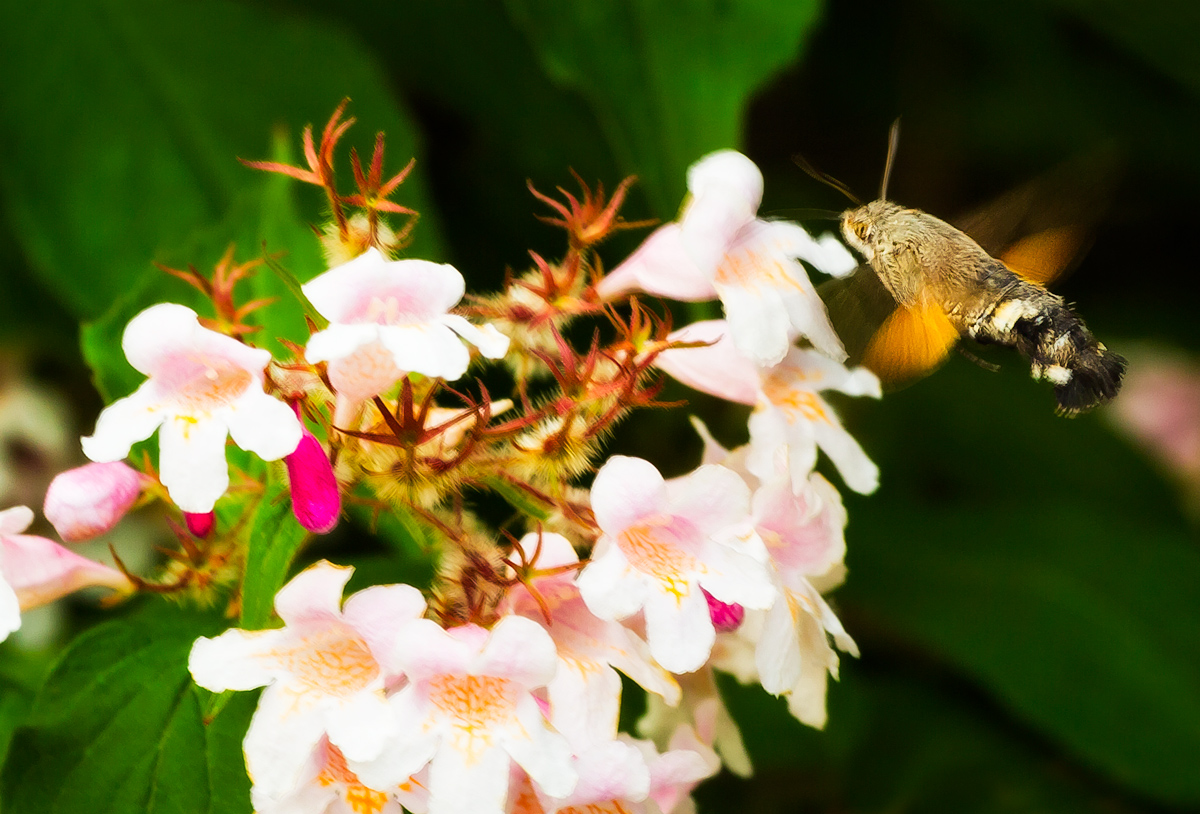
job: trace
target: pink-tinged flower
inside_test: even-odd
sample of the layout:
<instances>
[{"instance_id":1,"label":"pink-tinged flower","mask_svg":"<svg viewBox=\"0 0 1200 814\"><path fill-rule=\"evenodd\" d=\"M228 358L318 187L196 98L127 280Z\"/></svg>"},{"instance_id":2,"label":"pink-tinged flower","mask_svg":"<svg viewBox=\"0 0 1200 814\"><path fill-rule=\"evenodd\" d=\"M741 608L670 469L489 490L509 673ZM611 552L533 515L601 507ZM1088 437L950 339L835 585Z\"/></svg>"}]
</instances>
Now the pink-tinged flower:
<instances>
[{"instance_id":1,"label":"pink-tinged flower","mask_svg":"<svg viewBox=\"0 0 1200 814\"><path fill-rule=\"evenodd\" d=\"M664 668L680 674L698 669L706 661L716 636L704 590L722 602L737 603L749 608L768 608L775 598L759 542L749 526L749 489L737 474L721 466L704 466L681 478L666 482L652 463L636 458L615 455L597 473L591 492L592 509L602 533L589 564L578 577L579 590L590 610L602 619L622 619L644 609L648 641L652 655Z\"/></svg>"},{"instance_id":2,"label":"pink-tinged flower","mask_svg":"<svg viewBox=\"0 0 1200 814\"><path fill-rule=\"evenodd\" d=\"M671 349L658 354L656 365L685 384L720 397L756 406L750 420L751 445L747 457L747 468L764 481L773 476L777 451L786 447L795 488L815 465L818 447L830 457L849 487L861 493L871 493L878 487L878 470L852 436L843 428L832 408L819 395L822 390L835 390L856 396L881 397L880 383L873 373L862 367L850 369L820 353L793 347L780 364L763 369L734 348L725 321L695 322L669 335L671 341L712 343L701 347Z\"/></svg>"},{"instance_id":3,"label":"pink-tinged flower","mask_svg":"<svg viewBox=\"0 0 1200 814\"><path fill-rule=\"evenodd\" d=\"M121 461L105 463L90 463L58 474L51 482L46 493L43 511L46 518L66 542L73 542L90 539L111 530L139 498L143 485L143 476Z\"/></svg>"},{"instance_id":4,"label":"pink-tinged flower","mask_svg":"<svg viewBox=\"0 0 1200 814\"><path fill-rule=\"evenodd\" d=\"M679 677L683 692L681 704L671 708L654 696L648 696L646 712L637 724L638 732L649 739L662 751L689 748L700 753L715 774L716 763L711 756L711 749L716 751L725 767L739 777L749 777L754 771L736 723L725 707L715 681L715 675L711 666L707 665L699 671ZM722 636L719 642L737 637Z\"/></svg>"},{"instance_id":5,"label":"pink-tinged flower","mask_svg":"<svg viewBox=\"0 0 1200 814\"><path fill-rule=\"evenodd\" d=\"M462 298L466 287L462 275L450 265L415 259L390 261L374 247L362 255L328 271L303 286L304 294L331 324L311 337L305 351L308 362L328 362L330 379L340 398L335 422L343 425L362 401L385 391L408 372L455 381L465 373L470 359L464 340L476 346L487 358L502 358L510 341L490 324L478 328L461 316L448 313Z\"/></svg>"},{"instance_id":6,"label":"pink-tinged flower","mask_svg":"<svg viewBox=\"0 0 1200 814\"><path fill-rule=\"evenodd\" d=\"M1135 356L1120 393L1108 412L1114 422L1177 476L1200 483L1200 366L1183 358L1163 352L1147 353L1142 357Z\"/></svg>"},{"instance_id":7,"label":"pink-tinged flower","mask_svg":"<svg viewBox=\"0 0 1200 814\"><path fill-rule=\"evenodd\" d=\"M575 754L571 761L579 779L573 791L565 797L555 798L538 789L524 772L515 772L511 777L507 814L585 814L640 814L645 811L643 804L650 792L651 778L646 759L629 738L624 738L573 745Z\"/></svg>"},{"instance_id":8,"label":"pink-tinged flower","mask_svg":"<svg viewBox=\"0 0 1200 814\"><path fill-rule=\"evenodd\" d=\"M816 240L795 223L757 219L756 214L762 195L762 175L753 162L736 151L721 151L702 158L688 170L688 187L692 196L679 222L659 227L638 250L596 285L598 294L605 299L638 290L675 299L706 300L719 296L731 327L734 343L743 354L766 366L780 361L796 336L805 336L820 350L840 360L846 354L828 319L825 309L799 260L807 261L819 270L839 276L849 273L858 263L833 234Z\"/></svg>"},{"instance_id":9,"label":"pink-tinged flower","mask_svg":"<svg viewBox=\"0 0 1200 814\"><path fill-rule=\"evenodd\" d=\"M390 655L395 637L424 613L426 603L418 590L406 585L376 586L356 593L341 606L341 594L353 570L321 561L293 578L275 597L275 610L286 625L281 629L257 631L229 630L215 638L199 638L190 653L189 668L196 683L212 691L247 690L266 685L244 744L248 770L259 794L273 800L295 789L322 734L350 760L369 760L377 756L394 732L389 708L384 696L386 683L400 675Z\"/></svg>"},{"instance_id":10,"label":"pink-tinged flower","mask_svg":"<svg viewBox=\"0 0 1200 814\"><path fill-rule=\"evenodd\" d=\"M396 659L409 681L390 699L395 713L394 730L398 733L381 756L370 763L349 762L359 778L376 787L387 788L410 777L428 765L429 814L498 814L504 810L512 761L524 769L543 792L555 797L567 797L578 780L571 763L571 749L563 736L551 730L532 691L546 686L558 668L554 644L548 633L534 621L518 616L505 616L489 631L472 624L445 630L430 620L420 620L405 628L396 641Z\"/></svg>"},{"instance_id":11,"label":"pink-tinged flower","mask_svg":"<svg viewBox=\"0 0 1200 814\"><path fill-rule=\"evenodd\" d=\"M93 436L82 438L84 453L95 462L110 462L124 459L133 443L149 438L158 428L160 479L181 511L207 513L228 487L229 477L225 454L226 437L265 460L276 460L293 451L301 439L300 424L286 404L264 393L264 371L271 354L200 326L195 311L178 304L158 304L143 311L128 324L122 340L123 351L134 368L150 377L138 390L108 406L100 415Z\"/></svg>"},{"instance_id":12,"label":"pink-tinged flower","mask_svg":"<svg viewBox=\"0 0 1200 814\"><path fill-rule=\"evenodd\" d=\"M126 576L113 569L79 555L43 537L22 534L34 520L33 512L24 505L0 511L0 641L20 627L20 611L40 606L85 587L101 586L128 593L134 588Z\"/></svg>"},{"instance_id":13,"label":"pink-tinged flower","mask_svg":"<svg viewBox=\"0 0 1200 814\"><path fill-rule=\"evenodd\" d=\"M252 788L251 799L256 814L404 814L401 805L391 793L370 788L364 785L349 768L342 752L325 738L321 739L304 769L302 781L296 789L277 798L267 797L258 787Z\"/></svg>"},{"instance_id":14,"label":"pink-tinged flower","mask_svg":"<svg viewBox=\"0 0 1200 814\"><path fill-rule=\"evenodd\" d=\"M303 432L301 440L295 451L285 457L292 501L293 513L302 527L310 531L323 534L331 531L337 524L341 508L340 490L329 458L318 439L302 424Z\"/></svg>"},{"instance_id":15,"label":"pink-tinged flower","mask_svg":"<svg viewBox=\"0 0 1200 814\"><path fill-rule=\"evenodd\" d=\"M721 761L714 750L689 725L681 724L672 736L667 751L659 754L651 741L633 741L642 752L647 762L651 777L649 797L663 814L682 814L696 810L690 796L692 791L701 781L717 774L721 767Z\"/></svg>"},{"instance_id":16,"label":"pink-tinged flower","mask_svg":"<svg viewBox=\"0 0 1200 814\"><path fill-rule=\"evenodd\" d=\"M843 574L845 511L837 491L821 475L813 473L800 491L794 493L791 478L784 473L756 491L754 498L755 527L766 544L777 577L781 600L768 610L757 634L752 630L745 631L751 640L756 640L755 665L760 682L769 693L788 695L789 710L802 722L820 728L826 721L825 698L828 675L838 676L838 659L829 638L843 651L858 656L857 647L816 587L822 580L839 582Z\"/></svg>"},{"instance_id":17,"label":"pink-tinged flower","mask_svg":"<svg viewBox=\"0 0 1200 814\"><path fill-rule=\"evenodd\" d=\"M533 568L550 572L529 580L537 599L525 585L518 583L509 590L502 608L508 612L544 622L556 646L559 668L547 686L551 724L574 743L611 741L617 734L621 689L620 670L650 692L658 694L669 703L677 703L680 691L675 679L654 661L644 640L618 622L599 619L586 606L576 583L574 566L579 560L569 541L559 534L528 534L517 543Z\"/></svg>"}]
</instances>

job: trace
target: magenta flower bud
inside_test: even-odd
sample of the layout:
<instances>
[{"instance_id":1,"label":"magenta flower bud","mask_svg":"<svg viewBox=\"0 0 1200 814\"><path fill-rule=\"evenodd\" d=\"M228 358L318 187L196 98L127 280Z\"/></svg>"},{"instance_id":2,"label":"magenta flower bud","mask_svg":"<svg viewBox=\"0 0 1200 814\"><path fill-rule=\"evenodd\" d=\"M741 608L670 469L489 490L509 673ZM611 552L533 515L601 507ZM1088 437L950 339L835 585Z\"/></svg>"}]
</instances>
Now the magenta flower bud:
<instances>
[{"instance_id":1,"label":"magenta flower bud","mask_svg":"<svg viewBox=\"0 0 1200 814\"><path fill-rule=\"evenodd\" d=\"M328 533L336 526L341 508L340 491L329 459L319 441L308 429L304 428L301 440L295 451L284 458L288 470L294 515L302 527L316 533Z\"/></svg>"},{"instance_id":2,"label":"magenta flower bud","mask_svg":"<svg viewBox=\"0 0 1200 814\"><path fill-rule=\"evenodd\" d=\"M64 541L75 542L90 539L111 530L136 501L142 490L142 476L123 462L91 463L58 474L48 487L44 504L44 514Z\"/></svg>"},{"instance_id":3,"label":"magenta flower bud","mask_svg":"<svg viewBox=\"0 0 1200 814\"><path fill-rule=\"evenodd\" d=\"M742 605L735 603L725 603L713 597L708 591L701 588L704 594L708 604L710 616L714 627L718 633L728 633L737 630L744 620L745 610Z\"/></svg>"},{"instance_id":4,"label":"magenta flower bud","mask_svg":"<svg viewBox=\"0 0 1200 814\"><path fill-rule=\"evenodd\" d=\"M198 513L183 512L187 527L193 536L203 539L209 535L214 527L215 523L215 514L213 511Z\"/></svg>"}]
</instances>

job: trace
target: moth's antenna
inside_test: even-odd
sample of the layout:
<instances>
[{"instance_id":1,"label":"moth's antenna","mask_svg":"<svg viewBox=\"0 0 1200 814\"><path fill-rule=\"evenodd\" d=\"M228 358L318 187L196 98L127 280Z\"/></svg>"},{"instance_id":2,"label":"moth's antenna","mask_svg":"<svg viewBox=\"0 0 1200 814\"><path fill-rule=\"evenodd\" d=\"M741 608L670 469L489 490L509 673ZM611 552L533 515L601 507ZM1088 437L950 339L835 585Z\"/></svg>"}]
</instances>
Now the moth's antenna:
<instances>
[{"instance_id":1,"label":"moth's antenna","mask_svg":"<svg viewBox=\"0 0 1200 814\"><path fill-rule=\"evenodd\" d=\"M891 126L889 136L888 149L884 172L879 195L880 200L886 200L889 181L894 162L895 155L897 151L900 131L900 120L898 117Z\"/></svg>"},{"instance_id":2,"label":"moth's antenna","mask_svg":"<svg viewBox=\"0 0 1200 814\"><path fill-rule=\"evenodd\" d=\"M801 155L797 154L792 156L792 160L803 170L812 177L842 193L857 206L862 206L862 201L854 195L846 185L829 175L818 170Z\"/></svg>"}]
</instances>

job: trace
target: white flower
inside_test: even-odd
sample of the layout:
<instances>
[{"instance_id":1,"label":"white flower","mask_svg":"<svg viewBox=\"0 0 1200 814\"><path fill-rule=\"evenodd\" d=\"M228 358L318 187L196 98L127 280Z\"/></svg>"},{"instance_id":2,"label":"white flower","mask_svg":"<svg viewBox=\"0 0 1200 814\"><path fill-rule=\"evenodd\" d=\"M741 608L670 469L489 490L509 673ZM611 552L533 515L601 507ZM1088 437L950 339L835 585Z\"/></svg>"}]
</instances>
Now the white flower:
<instances>
[{"instance_id":1,"label":"white flower","mask_svg":"<svg viewBox=\"0 0 1200 814\"><path fill-rule=\"evenodd\" d=\"M509 590L502 609L538 621L545 610L549 615L546 626L556 646L559 667L547 687L552 725L574 743L610 742L617 733L622 680L613 668L619 669L647 690L656 693L673 705L679 698L679 685L651 656L647 644L632 631L617 622L599 619L589 610L581 597L572 566L579 561L569 541L560 535L546 532L524 536L517 544L533 568L552 572L529 580L537 599L524 584L518 583Z\"/></svg>"},{"instance_id":2,"label":"white flower","mask_svg":"<svg viewBox=\"0 0 1200 814\"><path fill-rule=\"evenodd\" d=\"M138 390L108 406L100 415L93 435L82 439L84 453L95 462L110 462L124 459L133 443L146 439L159 428L160 478L175 503L186 513L209 512L230 484L224 446L228 435L241 447L267 460L276 460L294 451L301 439L301 425L287 405L263 392L264 371L271 354L200 326L195 311L178 304L159 304L142 311L127 325L122 342L123 351L134 368L150 377Z\"/></svg>"},{"instance_id":3,"label":"white flower","mask_svg":"<svg viewBox=\"0 0 1200 814\"><path fill-rule=\"evenodd\" d=\"M669 335L671 342L708 342L707 346L666 350L659 354L654 364L675 378L695 388L723 398L756 406L749 423L751 440L746 467L763 481L773 478L778 450L786 447L795 489L815 466L818 447L830 457L849 487L863 494L872 492L878 487L878 470L852 436L842 427L834 410L818 395L823 390L836 390L855 396L881 397L880 383L873 373L862 367L850 369L820 353L793 347L778 365L762 369L734 347L727 322L716 320L693 323Z\"/></svg>"},{"instance_id":4,"label":"white flower","mask_svg":"<svg viewBox=\"0 0 1200 814\"><path fill-rule=\"evenodd\" d=\"M590 610L602 619L622 619L644 608L648 641L652 655L664 667L679 674L696 670L706 661L716 636L704 590L723 602L737 603L749 608L768 608L775 597L759 542L749 526L749 490L736 473L719 466L703 466L688 475L666 482L652 463L636 458L615 455L598 472L591 491L592 508L602 533L589 564L578 577L579 589Z\"/></svg>"},{"instance_id":5,"label":"white flower","mask_svg":"<svg viewBox=\"0 0 1200 814\"><path fill-rule=\"evenodd\" d=\"M843 276L857 267L855 259L832 234L815 239L793 222L759 220L756 215L762 194L762 174L751 160L739 153L726 150L707 155L688 170L688 187L692 197L678 223L667 224L654 232L637 251L597 284L597 292L606 299L635 289L681 300L704 300L720 297L737 349L760 365L771 365L783 358L795 337L805 336L819 349L835 359L845 359L845 352L799 259L827 273Z\"/></svg>"},{"instance_id":6,"label":"white flower","mask_svg":"<svg viewBox=\"0 0 1200 814\"><path fill-rule=\"evenodd\" d=\"M191 651L188 667L198 685L217 692L265 687L244 744L248 770L259 796L272 800L297 789L314 749L324 734L349 760L370 760L378 755L393 732L389 708L383 692L388 681L400 675L388 658L396 635L424 613L425 603L418 590L406 585L376 586L357 593L340 608L343 589L353 570L320 561L292 579L276 596L274 608L285 624L283 629L256 631L230 630L213 639L199 638Z\"/></svg>"},{"instance_id":7,"label":"white flower","mask_svg":"<svg viewBox=\"0 0 1200 814\"><path fill-rule=\"evenodd\" d=\"M384 391L409 372L452 380L460 378L468 367L470 355L462 340L475 344L487 358L502 358L510 341L489 324L479 328L461 316L448 313L461 299L465 290L464 278L453 266L416 259L390 261L374 247L363 254L324 273L303 286L304 294L331 324L311 337L305 351L308 362L328 362L330 379L339 394L339 421L361 402Z\"/></svg>"},{"instance_id":8,"label":"white flower","mask_svg":"<svg viewBox=\"0 0 1200 814\"><path fill-rule=\"evenodd\" d=\"M504 810L512 761L523 768L545 794L565 798L578 782L567 740L550 728L532 691L547 685L558 667L553 640L539 624L520 616L505 616L489 631L472 624L444 630L431 620L419 620L403 630L396 641L396 659L409 681L390 699L395 715L395 737L379 758L368 763L348 762L358 777L375 788L389 788L413 776L428 764L429 814L499 814Z\"/></svg>"}]
</instances>

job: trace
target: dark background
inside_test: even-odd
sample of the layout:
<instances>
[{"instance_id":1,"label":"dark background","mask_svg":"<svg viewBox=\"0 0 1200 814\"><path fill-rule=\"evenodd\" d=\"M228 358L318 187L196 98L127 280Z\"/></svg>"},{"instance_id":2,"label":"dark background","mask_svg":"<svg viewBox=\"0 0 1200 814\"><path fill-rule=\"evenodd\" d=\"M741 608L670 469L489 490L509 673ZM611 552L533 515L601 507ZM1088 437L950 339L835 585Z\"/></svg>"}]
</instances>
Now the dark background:
<instances>
[{"instance_id":1,"label":"dark background","mask_svg":"<svg viewBox=\"0 0 1200 814\"><path fill-rule=\"evenodd\" d=\"M674 217L687 165L711 149L739 146L765 169L767 214L846 205L790 162L797 151L865 196L878 188L890 122L904 120L891 197L944 217L963 213L1069 159L1102 150L1119 157L1115 191L1098 211L1091 251L1058 287L1108 345L1132 356L1152 345L1196 351L1195 213L1200 163L1200 7L1193 3L1062 0L835 2L696 0L509 1L176 3L70 1L52 9L0 4L0 347L9 375L31 377L67 396L84 431L104 402L90 383L80 339L110 399L137 382L111 355L125 320L150 301L187 294L152 268L151 260L209 268L232 239L251 257L263 239L305 280L322 266L305 224L322 218L317 192L268 181L233 160L265 157L289 144L294 158L300 126L324 120L344 95L361 121L348 139L363 151L377 129L387 130L393 167L417 154L418 172L397 199L423 212L412 254L454 262L475 290L498 287L506 267L524 269L529 248L551 257L563 249L560 234L538 222L525 184L574 186L568 168L611 189L626 173L640 175L626 217ZM827 731L806 730L761 691L724 685L759 772L749 782L725 776L699 790L701 810L864 812L1186 811L1200 809L1200 550L1179 491L1098 412L1071 421L1054 416L1052 394L1015 358L990 355L1003 369L992 374L957 356L934 376L876 403L840 403L846 422L883 471L879 493L847 497L849 576L835 603L863 652L831 689ZM636 415L614 442L677 474L695 465L700 450L682 411ZM694 396L693 406L729 445L745 439L744 412ZM608 243L602 254L612 266L638 243L640 232ZM285 317L271 332L296 332Z\"/></svg>"}]
</instances>

